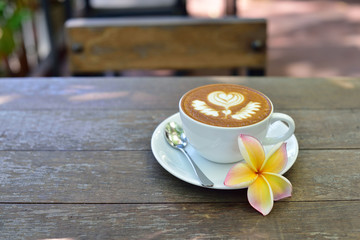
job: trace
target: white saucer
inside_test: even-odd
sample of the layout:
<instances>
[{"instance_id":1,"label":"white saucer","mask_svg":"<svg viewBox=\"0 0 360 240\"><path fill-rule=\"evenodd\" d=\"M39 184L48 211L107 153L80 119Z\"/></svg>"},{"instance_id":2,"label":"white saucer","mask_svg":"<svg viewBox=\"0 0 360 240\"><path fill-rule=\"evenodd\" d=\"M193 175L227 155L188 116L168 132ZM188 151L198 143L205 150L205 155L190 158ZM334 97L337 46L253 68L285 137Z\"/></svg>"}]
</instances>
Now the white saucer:
<instances>
[{"instance_id":1,"label":"white saucer","mask_svg":"<svg viewBox=\"0 0 360 240\"><path fill-rule=\"evenodd\" d=\"M180 115L181 114L177 113L169 117L159 124L152 135L151 144L152 152L160 165L171 174L180 179L191 184L203 187L200 183L190 164L182 153L168 145L164 137L164 130L165 124L171 121L174 121L181 124ZM220 164L212 162L200 156L192 146L188 144L186 150L204 173L215 185L211 188L231 190L235 188L226 187L223 183L229 170L235 163L227 164ZM288 162L281 174L283 174L290 169L295 162L299 151L298 143L294 134L287 141L287 146ZM276 134L281 134L287 131L287 126L279 121L271 125L269 132L269 136L276 136ZM265 146L265 150L266 152L270 150L272 146Z\"/></svg>"}]
</instances>

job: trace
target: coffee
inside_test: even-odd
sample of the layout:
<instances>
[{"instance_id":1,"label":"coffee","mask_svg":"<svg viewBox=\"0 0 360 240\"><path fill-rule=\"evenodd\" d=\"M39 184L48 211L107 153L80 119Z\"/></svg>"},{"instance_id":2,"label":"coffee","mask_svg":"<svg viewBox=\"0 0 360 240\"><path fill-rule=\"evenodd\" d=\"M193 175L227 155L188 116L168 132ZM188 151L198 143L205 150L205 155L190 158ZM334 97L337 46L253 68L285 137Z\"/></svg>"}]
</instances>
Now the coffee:
<instances>
[{"instance_id":1,"label":"coffee","mask_svg":"<svg viewBox=\"0 0 360 240\"><path fill-rule=\"evenodd\" d=\"M252 125L265 119L272 113L272 106L268 98L263 94L253 89L239 85L229 84L214 84L212 85L207 85L196 88L186 93L181 100L181 108L186 115L199 122L210 125L224 127L240 127Z\"/></svg>"}]
</instances>

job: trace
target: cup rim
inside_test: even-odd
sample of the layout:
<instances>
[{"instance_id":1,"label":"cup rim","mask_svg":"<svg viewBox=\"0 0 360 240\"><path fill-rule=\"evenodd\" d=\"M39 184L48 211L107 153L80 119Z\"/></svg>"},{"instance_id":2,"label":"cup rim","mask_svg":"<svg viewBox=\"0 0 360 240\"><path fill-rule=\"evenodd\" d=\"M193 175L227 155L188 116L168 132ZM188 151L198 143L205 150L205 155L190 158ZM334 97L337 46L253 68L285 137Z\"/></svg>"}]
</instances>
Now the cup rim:
<instances>
[{"instance_id":1,"label":"cup rim","mask_svg":"<svg viewBox=\"0 0 360 240\"><path fill-rule=\"evenodd\" d=\"M272 102L269 97L266 96L266 95L259 91L251 88L251 89L256 91L262 94L269 102L271 106L271 111L267 117L260 121L249 125L236 127L229 127L217 126L204 123L196 120L191 117L184 112L181 106L181 103L183 98L189 91L183 94L183 95L180 99L178 104L180 113L188 119L193 122L200 125L215 129L232 129L230 130L239 129L245 129L251 127L255 127L253 126L259 125L268 120L272 115L274 111L273 103ZM244 87L249 88L249 87L244 86ZM213 85L215 84L211 84L209 85Z\"/></svg>"}]
</instances>

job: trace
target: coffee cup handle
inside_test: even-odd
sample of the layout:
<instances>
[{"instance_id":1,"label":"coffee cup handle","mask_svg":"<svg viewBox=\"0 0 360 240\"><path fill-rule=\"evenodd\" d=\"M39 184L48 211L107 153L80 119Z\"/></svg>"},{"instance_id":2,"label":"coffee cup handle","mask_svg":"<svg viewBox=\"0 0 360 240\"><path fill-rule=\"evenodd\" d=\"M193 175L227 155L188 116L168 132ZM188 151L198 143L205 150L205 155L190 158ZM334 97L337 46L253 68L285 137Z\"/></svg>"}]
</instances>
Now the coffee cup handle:
<instances>
[{"instance_id":1,"label":"coffee cup handle","mask_svg":"<svg viewBox=\"0 0 360 240\"><path fill-rule=\"evenodd\" d=\"M277 121L281 121L287 124L288 125L288 129L286 133L280 136L274 137L265 137L265 139L261 142L265 145L270 145L278 143L286 140L293 135L293 134L295 130L295 123L293 119L288 115L281 113L273 113L271 118L270 121L270 125Z\"/></svg>"}]
</instances>

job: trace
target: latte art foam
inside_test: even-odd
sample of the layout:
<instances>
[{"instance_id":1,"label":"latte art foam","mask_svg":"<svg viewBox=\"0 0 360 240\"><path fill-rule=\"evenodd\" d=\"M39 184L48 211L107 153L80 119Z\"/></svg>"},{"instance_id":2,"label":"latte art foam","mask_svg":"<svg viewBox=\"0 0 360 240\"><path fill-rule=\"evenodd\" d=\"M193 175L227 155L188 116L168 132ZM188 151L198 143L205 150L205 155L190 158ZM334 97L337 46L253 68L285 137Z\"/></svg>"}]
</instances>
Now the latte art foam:
<instances>
[{"instance_id":1,"label":"latte art foam","mask_svg":"<svg viewBox=\"0 0 360 240\"><path fill-rule=\"evenodd\" d=\"M235 127L251 125L264 119L271 113L272 109L271 105L267 97L258 91L243 86L230 84L215 84L200 87L192 90L185 94L181 102L181 108L187 115L196 120L206 124L225 127Z\"/></svg>"},{"instance_id":2,"label":"latte art foam","mask_svg":"<svg viewBox=\"0 0 360 240\"><path fill-rule=\"evenodd\" d=\"M210 102L216 105L225 107L227 109L232 106L235 106L241 104L244 100L244 96L240 93L234 92L226 93L222 91L216 91L210 93L207 98L209 102Z\"/></svg>"}]
</instances>

